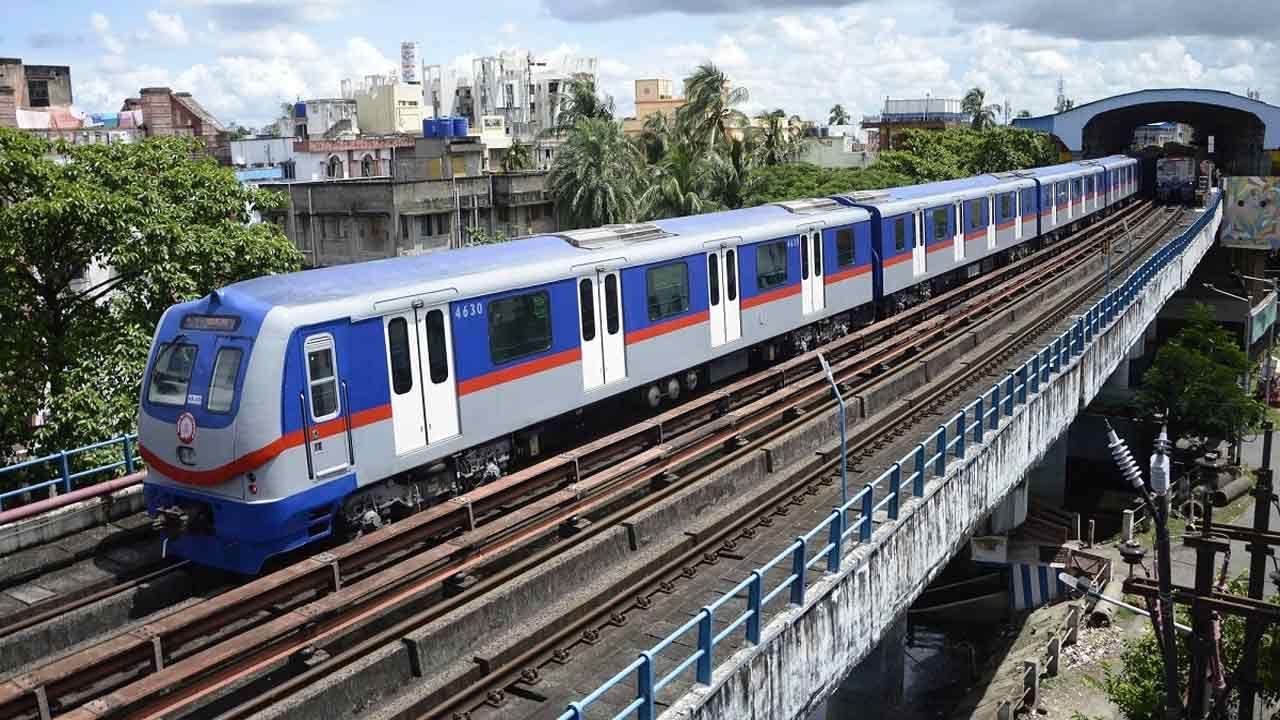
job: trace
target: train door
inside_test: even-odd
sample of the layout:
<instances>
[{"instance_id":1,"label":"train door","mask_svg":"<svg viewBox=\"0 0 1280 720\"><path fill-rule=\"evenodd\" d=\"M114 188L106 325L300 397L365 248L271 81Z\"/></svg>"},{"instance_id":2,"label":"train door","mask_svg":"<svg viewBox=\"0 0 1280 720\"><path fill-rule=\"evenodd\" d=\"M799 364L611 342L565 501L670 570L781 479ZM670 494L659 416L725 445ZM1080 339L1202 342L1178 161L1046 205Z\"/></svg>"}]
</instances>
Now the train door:
<instances>
[{"instance_id":1,"label":"train door","mask_svg":"<svg viewBox=\"0 0 1280 720\"><path fill-rule=\"evenodd\" d=\"M993 250L997 247L996 230L996 216L995 197L993 193L989 193L986 198L987 218L987 244L988 250Z\"/></svg>"},{"instance_id":2,"label":"train door","mask_svg":"<svg viewBox=\"0 0 1280 720\"><path fill-rule=\"evenodd\" d=\"M1056 227L1058 223L1058 189L1056 183L1050 183L1048 187L1051 216L1050 221L1051 227Z\"/></svg>"},{"instance_id":3,"label":"train door","mask_svg":"<svg viewBox=\"0 0 1280 720\"><path fill-rule=\"evenodd\" d=\"M424 447L427 441L425 409L421 389L421 374L418 360L419 356L418 337L415 312L411 311L384 317L384 326L391 393L391 404L395 450L398 456Z\"/></svg>"},{"instance_id":4,"label":"train door","mask_svg":"<svg viewBox=\"0 0 1280 720\"><path fill-rule=\"evenodd\" d=\"M917 210L913 212L914 220L914 231L912 252L913 270L913 274L918 276L926 273L926 243L924 231L923 214L923 210Z\"/></svg>"},{"instance_id":5,"label":"train door","mask_svg":"<svg viewBox=\"0 0 1280 720\"><path fill-rule=\"evenodd\" d=\"M963 219L963 202L958 200L953 203L954 211L953 213L955 225L953 236L954 259L958 262L963 260L965 256L964 239L965 233Z\"/></svg>"},{"instance_id":6,"label":"train door","mask_svg":"<svg viewBox=\"0 0 1280 720\"><path fill-rule=\"evenodd\" d=\"M802 299L803 314L809 314L822 311L825 307L825 284L823 280L822 245L822 235L821 228L813 227L800 230L801 255Z\"/></svg>"},{"instance_id":7,"label":"train door","mask_svg":"<svg viewBox=\"0 0 1280 720\"><path fill-rule=\"evenodd\" d=\"M317 477L343 470L350 464L348 437L343 425L345 412L349 412L348 399L344 384L339 375L334 337L327 332L308 336L304 343L304 366L307 384L303 422L311 471Z\"/></svg>"},{"instance_id":8,"label":"train door","mask_svg":"<svg viewBox=\"0 0 1280 720\"><path fill-rule=\"evenodd\" d=\"M427 442L434 443L457 436L460 432L458 407L451 338L451 321L448 305L416 309L416 325L418 329L418 337L420 373L423 377L421 384L426 417Z\"/></svg>"},{"instance_id":9,"label":"train door","mask_svg":"<svg viewBox=\"0 0 1280 720\"><path fill-rule=\"evenodd\" d=\"M1015 221L1014 226L1015 232L1014 234L1015 240L1022 240L1024 231L1023 228L1023 218L1022 220L1023 211L1022 202L1023 190L1018 188L1014 193L1014 203Z\"/></svg>"},{"instance_id":10,"label":"train door","mask_svg":"<svg viewBox=\"0 0 1280 720\"><path fill-rule=\"evenodd\" d=\"M619 273L615 270L598 270L593 273L579 278L578 287L580 318L580 334L584 389L589 390L611 383L626 377L624 336L622 324Z\"/></svg>"},{"instance_id":11,"label":"train door","mask_svg":"<svg viewBox=\"0 0 1280 720\"><path fill-rule=\"evenodd\" d=\"M707 252L709 309L711 336L711 346L716 347L736 341L741 335L741 323L738 281L737 253L736 248L727 248Z\"/></svg>"}]
</instances>

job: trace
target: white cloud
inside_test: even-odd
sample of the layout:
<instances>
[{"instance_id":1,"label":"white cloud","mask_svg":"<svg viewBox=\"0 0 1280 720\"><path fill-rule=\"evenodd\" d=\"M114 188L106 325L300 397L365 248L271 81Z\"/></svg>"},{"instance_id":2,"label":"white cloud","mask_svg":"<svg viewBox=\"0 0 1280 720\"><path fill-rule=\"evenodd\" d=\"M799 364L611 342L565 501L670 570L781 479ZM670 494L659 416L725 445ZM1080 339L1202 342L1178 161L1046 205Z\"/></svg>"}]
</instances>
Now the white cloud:
<instances>
[{"instance_id":1,"label":"white cloud","mask_svg":"<svg viewBox=\"0 0 1280 720\"><path fill-rule=\"evenodd\" d=\"M111 32L109 20L100 13L93 13L90 18L91 27L98 36L99 42L104 51L111 55L122 55L125 51L125 45Z\"/></svg>"},{"instance_id":2,"label":"white cloud","mask_svg":"<svg viewBox=\"0 0 1280 720\"><path fill-rule=\"evenodd\" d=\"M180 15L168 15L152 9L145 14L151 31L149 38L159 46L172 48L188 46L190 40L190 36Z\"/></svg>"},{"instance_id":3,"label":"white cloud","mask_svg":"<svg viewBox=\"0 0 1280 720\"><path fill-rule=\"evenodd\" d=\"M509 21L502 24L499 29L499 33L510 35L511 34L515 34L517 31L517 26L512 22Z\"/></svg>"}]
</instances>

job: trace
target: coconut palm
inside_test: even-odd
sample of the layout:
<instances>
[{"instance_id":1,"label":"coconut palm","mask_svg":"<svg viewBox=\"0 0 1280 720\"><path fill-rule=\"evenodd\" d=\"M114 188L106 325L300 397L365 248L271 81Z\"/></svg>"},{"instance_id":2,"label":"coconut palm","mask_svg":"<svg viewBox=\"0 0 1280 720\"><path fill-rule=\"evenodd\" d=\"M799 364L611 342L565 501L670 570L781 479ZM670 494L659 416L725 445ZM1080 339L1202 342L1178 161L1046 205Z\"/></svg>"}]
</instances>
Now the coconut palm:
<instances>
[{"instance_id":1,"label":"coconut palm","mask_svg":"<svg viewBox=\"0 0 1280 720\"><path fill-rule=\"evenodd\" d=\"M527 169L532 165L532 148L527 144L522 142L519 138L515 138L502 157L502 171L509 173Z\"/></svg>"},{"instance_id":2,"label":"coconut palm","mask_svg":"<svg viewBox=\"0 0 1280 720\"><path fill-rule=\"evenodd\" d=\"M795 161L800 155L802 148L803 123L798 116L788 116L781 108L757 116L757 125L753 128L756 156L762 165L770 166Z\"/></svg>"},{"instance_id":3,"label":"coconut palm","mask_svg":"<svg viewBox=\"0 0 1280 720\"><path fill-rule=\"evenodd\" d=\"M569 229L635 221L639 215L640 198L645 186L646 168L639 147L624 134L619 124L604 118L585 118L578 121L566 134L548 176L548 184L563 227Z\"/></svg>"},{"instance_id":4,"label":"coconut palm","mask_svg":"<svg viewBox=\"0 0 1280 720\"><path fill-rule=\"evenodd\" d=\"M984 130L995 125L995 111L985 103L985 91L975 86L967 92L962 101L962 111L972 117L972 127L976 130Z\"/></svg>"},{"instance_id":5,"label":"coconut palm","mask_svg":"<svg viewBox=\"0 0 1280 720\"><path fill-rule=\"evenodd\" d=\"M749 140L734 138L729 141L728 145L711 157L708 165L705 185L706 195L726 208L733 209L742 207L748 197L756 191L761 184L761 179L753 172L755 165L752 155L753 148Z\"/></svg>"},{"instance_id":6,"label":"coconut palm","mask_svg":"<svg viewBox=\"0 0 1280 720\"><path fill-rule=\"evenodd\" d=\"M846 125L850 123L851 119L847 112L842 105L838 103L830 109L828 125Z\"/></svg>"},{"instance_id":7,"label":"coconut palm","mask_svg":"<svg viewBox=\"0 0 1280 720\"><path fill-rule=\"evenodd\" d=\"M600 119L612 121L614 114L614 102L611 96L599 92L594 75L577 75L566 84L559 95L559 111L556 116L552 130L557 135L570 129L583 119Z\"/></svg>"},{"instance_id":8,"label":"coconut palm","mask_svg":"<svg viewBox=\"0 0 1280 720\"><path fill-rule=\"evenodd\" d=\"M727 76L712 63L708 62L698 66L692 75L685 80L685 104L679 109L677 120L686 134L705 147L712 148L720 145L747 124L746 116L734 107L749 100L749 94L745 88L730 88Z\"/></svg>"},{"instance_id":9,"label":"coconut palm","mask_svg":"<svg viewBox=\"0 0 1280 720\"><path fill-rule=\"evenodd\" d=\"M692 215L716 209L715 203L705 198L702 191L707 177L708 165L700 150L687 143L678 142L668 147L666 154L659 163L652 167L652 177L641 199L642 215L647 218L657 218Z\"/></svg>"},{"instance_id":10,"label":"coconut palm","mask_svg":"<svg viewBox=\"0 0 1280 720\"><path fill-rule=\"evenodd\" d=\"M666 115L659 113L653 113L646 118L638 140L649 164L656 164L665 156L669 147L681 140L676 128Z\"/></svg>"}]
</instances>

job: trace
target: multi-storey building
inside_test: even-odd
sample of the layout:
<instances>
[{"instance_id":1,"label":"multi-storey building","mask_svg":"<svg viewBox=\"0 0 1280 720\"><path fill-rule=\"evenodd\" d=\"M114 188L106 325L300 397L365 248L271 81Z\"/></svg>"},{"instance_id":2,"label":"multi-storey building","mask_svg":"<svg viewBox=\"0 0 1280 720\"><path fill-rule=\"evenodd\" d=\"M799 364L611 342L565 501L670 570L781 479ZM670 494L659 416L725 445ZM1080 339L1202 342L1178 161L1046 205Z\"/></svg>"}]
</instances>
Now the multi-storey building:
<instances>
[{"instance_id":1,"label":"multi-storey building","mask_svg":"<svg viewBox=\"0 0 1280 720\"><path fill-rule=\"evenodd\" d=\"M892 149L894 134L904 129L940 130L969 124L972 118L962 111L962 100L927 97L923 99L894 100L886 98L881 114L863 117L861 127L869 131L874 130L879 151Z\"/></svg>"},{"instance_id":2,"label":"multi-storey building","mask_svg":"<svg viewBox=\"0 0 1280 720\"><path fill-rule=\"evenodd\" d=\"M623 129L627 134L634 135L641 133L645 123L649 117L658 114L665 116L668 122L675 122L677 110L685 103L684 97L674 95L674 85L670 79L657 78L634 80L635 106L635 116L623 119Z\"/></svg>"}]
</instances>

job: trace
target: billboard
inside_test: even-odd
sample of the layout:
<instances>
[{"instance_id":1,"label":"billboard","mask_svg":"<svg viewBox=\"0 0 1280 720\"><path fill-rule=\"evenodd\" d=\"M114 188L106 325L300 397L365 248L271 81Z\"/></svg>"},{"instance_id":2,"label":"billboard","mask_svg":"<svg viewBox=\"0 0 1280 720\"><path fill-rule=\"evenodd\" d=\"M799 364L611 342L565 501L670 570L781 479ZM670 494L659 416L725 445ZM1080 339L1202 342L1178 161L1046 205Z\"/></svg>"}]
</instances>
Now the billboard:
<instances>
[{"instance_id":1,"label":"billboard","mask_svg":"<svg viewBox=\"0 0 1280 720\"><path fill-rule=\"evenodd\" d=\"M420 81L419 72L419 44L415 42L406 41L401 43L401 69L400 73L402 82L411 83L416 83Z\"/></svg>"},{"instance_id":2,"label":"billboard","mask_svg":"<svg viewBox=\"0 0 1280 720\"><path fill-rule=\"evenodd\" d=\"M1220 241L1223 246L1230 247L1266 250L1280 249L1280 177L1224 177L1225 199Z\"/></svg>"}]
</instances>

